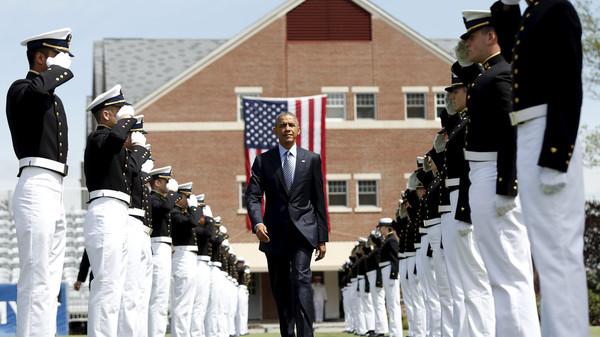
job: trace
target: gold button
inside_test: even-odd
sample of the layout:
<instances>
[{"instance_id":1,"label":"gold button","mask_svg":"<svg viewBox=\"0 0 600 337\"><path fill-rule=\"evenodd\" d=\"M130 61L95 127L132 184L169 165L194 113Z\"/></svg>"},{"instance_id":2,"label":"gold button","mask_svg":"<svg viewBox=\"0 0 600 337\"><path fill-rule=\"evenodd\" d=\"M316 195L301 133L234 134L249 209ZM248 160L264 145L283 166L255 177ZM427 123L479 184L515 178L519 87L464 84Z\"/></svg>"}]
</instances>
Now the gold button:
<instances>
[{"instance_id":1,"label":"gold button","mask_svg":"<svg viewBox=\"0 0 600 337\"><path fill-rule=\"evenodd\" d=\"M62 75L60 75L61 80L63 78L65 77Z\"/></svg>"},{"instance_id":2,"label":"gold button","mask_svg":"<svg viewBox=\"0 0 600 337\"><path fill-rule=\"evenodd\" d=\"M68 73L66 72L64 72L64 75L68 75Z\"/></svg>"},{"instance_id":3,"label":"gold button","mask_svg":"<svg viewBox=\"0 0 600 337\"><path fill-rule=\"evenodd\" d=\"M515 88L513 89L518 89L519 88L519 84L518 83L514 83L513 87Z\"/></svg>"},{"instance_id":4,"label":"gold button","mask_svg":"<svg viewBox=\"0 0 600 337\"><path fill-rule=\"evenodd\" d=\"M571 145L570 148L573 149L574 149L574 145Z\"/></svg>"},{"instance_id":5,"label":"gold button","mask_svg":"<svg viewBox=\"0 0 600 337\"><path fill-rule=\"evenodd\" d=\"M518 54L515 54L514 56L514 60L518 60L519 57Z\"/></svg>"},{"instance_id":6,"label":"gold button","mask_svg":"<svg viewBox=\"0 0 600 337\"><path fill-rule=\"evenodd\" d=\"M513 189L516 190L517 190L517 186L513 186Z\"/></svg>"},{"instance_id":7,"label":"gold button","mask_svg":"<svg viewBox=\"0 0 600 337\"><path fill-rule=\"evenodd\" d=\"M570 158L572 156L572 152L569 152L568 155Z\"/></svg>"},{"instance_id":8,"label":"gold button","mask_svg":"<svg viewBox=\"0 0 600 337\"><path fill-rule=\"evenodd\" d=\"M559 150L555 147L551 147L550 150L551 153L555 153Z\"/></svg>"},{"instance_id":9,"label":"gold button","mask_svg":"<svg viewBox=\"0 0 600 337\"><path fill-rule=\"evenodd\" d=\"M56 81L59 81L59 78L57 76Z\"/></svg>"},{"instance_id":10,"label":"gold button","mask_svg":"<svg viewBox=\"0 0 600 337\"><path fill-rule=\"evenodd\" d=\"M526 18L529 18L531 15L531 13L527 13L526 16Z\"/></svg>"},{"instance_id":11,"label":"gold button","mask_svg":"<svg viewBox=\"0 0 600 337\"><path fill-rule=\"evenodd\" d=\"M502 177L498 177L498 181L501 182L503 181L503 178Z\"/></svg>"},{"instance_id":12,"label":"gold button","mask_svg":"<svg viewBox=\"0 0 600 337\"><path fill-rule=\"evenodd\" d=\"M57 101L55 101L54 104L57 105L58 105Z\"/></svg>"},{"instance_id":13,"label":"gold button","mask_svg":"<svg viewBox=\"0 0 600 337\"><path fill-rule=\"evenodd\" d=\"M59 132L59 136L62 136L62 132ZM60 126L60 123L59 124Z\"/></svg>"},{"instance_id":14,"label":"gold button","mask_svg":"<svg viewBox=\"0 0 600 337\"><path fill-rule=\"evenodd\" d=\"M461 207L461 211L464 211L466 209L463 207Z\"/></svg>"},{"instance_id":15,"label":"gold button","mask_svg":"<svg viewBox=\"0 0 600 337\"><path fill-rule=\"evenodd\" d=\"M515 74L515 75L519 73L519 69L515 69L517 68L513 69L513 74Z\"/></svg>"},{"instance_id":16,"label":"gold button","mask_svg":"<svg viewBox=\"0 0 600 337\"><path fill-rule=\"evenodd\" d=\"M63 156L62 151L60 154L59 152L59 156L63 157L61 156Z\"/></svg>"},{"instance_id":17,"label":"gold button","mask_svg":"<svg viewBox=\"0 0 600 337\"><path fill-rule=\"evenodd\" d=\"M518 97L515 97L514 101L515 103L519 103L519 101L520 101Z\"/></svg>"},{"instance_id":18,"label":"gold button","mask_svg":"<svg viewBox=\"0 0 600 337\"><path fill-rule=\"evenodd\" d=\"M521 26L519 30L522 31L524 31L524 26Z\"/></svg>"},{"instance_id":19,"label":"gold button","mask_svg":"<svg viewBox=\"0 0 600 337\"><path fill-rule=\"evenodd\" d=\"M569 164L569 160L567 160L566 162L567 166Z\"/></svg>"},{"instance_id":20,"label":"gold button","mask_svg":"<svg viewBox=\"0 0 600 337\"><path fill-rule=\"evenodd\" d=\"M471 96L469 95L467 95L467 99L470 99Z\"/></svg>"},{"instance_id":21,"label":"gold button","mask_svg":"<svg viewBox=\"0 0 600 337\"><path fill-rule=\"evenodd\" d=\"M517 40L516 43L516 45L520 45L521 41L519 40Z\"/></svg>"}]
</instances>

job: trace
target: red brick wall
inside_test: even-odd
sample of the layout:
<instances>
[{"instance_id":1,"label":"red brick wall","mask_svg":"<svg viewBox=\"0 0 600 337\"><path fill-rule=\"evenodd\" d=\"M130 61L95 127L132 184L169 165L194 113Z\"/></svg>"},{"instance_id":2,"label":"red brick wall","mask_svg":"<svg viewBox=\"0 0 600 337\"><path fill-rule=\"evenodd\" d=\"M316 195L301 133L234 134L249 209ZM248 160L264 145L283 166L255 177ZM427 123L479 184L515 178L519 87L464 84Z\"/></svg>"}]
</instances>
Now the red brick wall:
<instances>
[{"instance_id":1,"label":"red brick wall","mask_svg":"<svg viewBox=\"0 0 600 337\"><path fill-rule=\"evenodd\" d=\"M264 96L274 97L319 94L322 86L379 86L377 98L377 119L392 120L404 120L404 96L401 86L438 86L448 83L450 65L380 19L373 19L373 40L352 42L315 42L297 41L286 43L285 17L276 21L163 96L143 111L148 122L236 121L236 97L234 91L235 86L262 86ZM380 183L379 198L383 211L379 213L359 213L331 214L332 240L353 240L371 230L379 217L393 215L399 195L405 186L404 174L413 170L416 156L424 153L430 148L435 129L398 129L372 130L327 130L328 173L380 173L382 177ZM156 132L148 135L158 166L173 165L176 179L180 182L193 181L196 193L205 193L215 215L221 215L230 232L232 242L251 241L256 239L245 231L245 215L237 215L238 203L238 188L235 175L244 175L242 131L202 131L198 132ZM349 207L356 207L355 181L349 181ZM428 93L428 118L434 118L434 94ZM354 109L351 91L347 100L347 112L351 120Z\"/></svg>"}]
</instances>

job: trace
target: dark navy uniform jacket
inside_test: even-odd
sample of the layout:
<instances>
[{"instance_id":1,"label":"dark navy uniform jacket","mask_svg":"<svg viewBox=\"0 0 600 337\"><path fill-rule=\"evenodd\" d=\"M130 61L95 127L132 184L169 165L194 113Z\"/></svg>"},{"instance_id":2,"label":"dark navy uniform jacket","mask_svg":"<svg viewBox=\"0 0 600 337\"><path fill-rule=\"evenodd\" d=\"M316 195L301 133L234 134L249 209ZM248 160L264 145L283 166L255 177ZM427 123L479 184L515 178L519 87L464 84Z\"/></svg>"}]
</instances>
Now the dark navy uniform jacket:
<instances>
[{"instance_id":1,"label":"dark navy uniform jacket","mask_svg":"<svg viewBox=\"0 0 600 337\"><path fill-rule=\"evenodd\" d=\"M512 99L515 111L547 103L546 127L542 147L537 161L538 165L564 172L568 169L577 136L580 118L583 93L582 86L582 27L576 11L568 0L537 0L531 2L522 15L518 6L508 6L509 10L499 1L491 7L492 13L502 50L507 60L512 61L513 93Z\"/></svg>"},{"instance_id":2,"label":"dark navy uniform jacket","mask_svg":"<svg viewBox=\"0 0 600 337\"><path fill-rule=\"evenodd\" d=\"M18 159L28 157L40 157L66 164L68 148L68 128L66 114L61 100L54 92L56 88L73 78L73 73L68 69L53 64L48 70L38 74L30 70L25 79L16 80L10 87L7 94L6 109L8 123L12 138L14 151Z\"/></svg>"}]
</instances>

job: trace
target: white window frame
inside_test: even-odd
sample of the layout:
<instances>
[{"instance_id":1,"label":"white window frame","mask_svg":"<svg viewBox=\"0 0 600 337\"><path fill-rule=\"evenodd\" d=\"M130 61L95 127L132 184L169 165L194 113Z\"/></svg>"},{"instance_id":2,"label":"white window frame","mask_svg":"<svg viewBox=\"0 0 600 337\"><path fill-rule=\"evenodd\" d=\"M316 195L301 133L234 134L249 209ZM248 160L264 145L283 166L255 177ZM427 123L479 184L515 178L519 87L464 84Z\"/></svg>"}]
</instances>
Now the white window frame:
<instances>
[{"instance_id":1,"label":"white window frame","mask_svg":"<svg viewBox=\"0 0 600 337\"><path fill-rule=\"evenodd\" d=\"M356 206L353 210L357 213L379 213L383 211L380 204L381 200L380 196L381 180L381 173L359 173L352 175L356 183L355 185L356 199ZM376 205L360 205L359 198L359 181L376 181Z\"/></svg>"},{"instance_id":2,"label":"white window frame","mask_svg":"<svg viewBox=\"0 0 600 337\"><path fill-rule=\"evenodd\" d=\"M247 214L247 210L243 204L242 202L243 198L243 190L242 185L247 182L246 180L246 176L244 175L237 175L236 178L236 182L238 197L238 205L237 214Z\"/></svg>"},{"instance_id":3,"label":"white window frame","mask_svg":"<svg viewBox=\"0 0 600 337\"><path fill-rule=\"evenodd\" d=\"M236 95L237 102L236 107L236 120L239 122L244 122L240 112L242 107L241 104L243 96L248 96L259 97L262 95L263 91L262 87L235 87L234 92Z\"/></svg>"},{"instance_id":4,"label":"white window frame","mask_svg":"<svg viewBox=\"0 0 600 337\"><path fill-rule=\"evenodd\" d=\"M433 91L434 105L434 119L439 120L440 120L440 118L437 113L438 108L440 107L445 108L446 106L445 102L446 102L447 97L445 89L441 91ZM445 96L444 101L444 105L438 105L437 96L437 95L442 94Z\"/></svg>"},{"instance_id":5,"label":"white window frame","mask_svg":"<svg viewBox=\"0 0 600 337\"><path fill-rule=\"evenodd\" d=\"M357 120L377 120L377 113L378 115L377 108L377 93L375 92L357 92L353 91L354 101L354 119ZM373 104L374 114L372 118L362 118L364 117L359 118L357 113L358 107L358 97L356 97L360 94L372 94L373 96Z\"/></svg>"},{"instance_id":6,"label":"white window frame","mask_svg":"<svg viewBox=\"0 0 600 337\"><path fill-rule=\"evenodd\" d=\"M328 121L342 121L347 119L347 112L348 94L347 96L348 90L349 92L348 87L322 87L321 93L326 94L326 95L333 94L343 94L344 103L343 106L344 110L344 114L342 118L334 117L330 117L326 115L327 122ZM327 100L328 96L326 99Z\"/></svg>"},{"instance_id":7,"label":"white window frame","mask_svg":"<svg viewBox=\"0 0 600 337\"><path fill-rule=\"evenodd\" d=\"M427 118L427 92L406 92L405 91L404 96L405 105L404 103L405 110L404 108L405 116L405 120L412 119L419 120L421 119L426 120ZM408 94L422 94L423 96L423 102L424 114L422 118L420 117L408 117Z\"/></svg>"},{"instance_id":8,"label":"white window frame","mask_svg":"<svg viewBox=\"0 0 600 337\"><path fill-rule=\"evenodd\" d=\"M351 213L353 208L349 207L350 201L350 188L351 174L326 174L327 186L327 199L329 204L329 182L336 181L342 181L346 182L346 206L335 206L329 205L328 208L329 213Z\"/></svg>"}]
</instances>

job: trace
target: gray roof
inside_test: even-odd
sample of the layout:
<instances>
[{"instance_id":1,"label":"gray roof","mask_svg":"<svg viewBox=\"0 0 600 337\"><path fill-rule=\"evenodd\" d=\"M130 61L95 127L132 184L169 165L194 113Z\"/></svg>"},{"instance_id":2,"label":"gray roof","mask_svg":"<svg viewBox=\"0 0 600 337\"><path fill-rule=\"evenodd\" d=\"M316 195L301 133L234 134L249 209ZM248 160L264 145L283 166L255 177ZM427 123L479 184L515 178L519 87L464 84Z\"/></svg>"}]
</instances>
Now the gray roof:
<instances>
[{"instance_id":1,"label":"gray roof","mask_svg":"<svg viewBox=\"0 0 600 337\"><path fill-rule=\"evenodd\" d=\"M110 38L94 42L94 74L93 93L94 97L107 90L117 84L121 84L126 98L131 103L135 103L149 95L167 82L186 70L228 40L216 39L143 39L131 38L117 39Z\"/></svg>"},{"instance_id":2,"label":"gray roof","mask_svg":"<svg viewBox=\"0 0 600 337\"><path fill-rule=\"evenodd\" d=\"M456 59L454 49L457 44L459 40L460 39L452 38L440 38L436 39L430 39L430 40L448 54L451 58L452 59Z\"/></svg>"}]
</instances>

